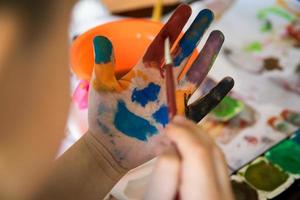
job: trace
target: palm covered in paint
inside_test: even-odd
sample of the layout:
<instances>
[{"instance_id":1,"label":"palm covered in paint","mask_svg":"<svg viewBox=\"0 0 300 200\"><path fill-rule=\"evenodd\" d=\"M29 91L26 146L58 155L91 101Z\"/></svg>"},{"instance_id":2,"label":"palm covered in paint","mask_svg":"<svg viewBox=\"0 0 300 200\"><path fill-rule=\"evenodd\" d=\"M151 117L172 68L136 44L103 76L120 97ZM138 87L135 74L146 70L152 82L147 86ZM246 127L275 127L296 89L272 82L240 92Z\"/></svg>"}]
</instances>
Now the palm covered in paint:
<instances>
[{"instance_id":1,"label":"palm covered in paint","mask_svg":"<svg viewBox=\"0 0 300 200\"><path fill-rule=\"evenodd\" d=\"M165 74L164 69L162 68L164 52L164 42L166 38L170 38L170 44L174 43L188 19L191 13L190 7L186 5L181 5L175 12L163 28L150 45L140 62L135 66L124 76L118 79L115 77L113 48L111 42L105 37L99 36L94 39L95 63L94 72L92 80L89 101L89 129L92 134L109 152L122 167L129 168L135 167L149 160L155 156L154 150L158 147L161 137L159 133L165 126L168 122L168 110L166 97ZM198 120L195 112L191 112L191 108L195 111L199 112L199 116L203 116L211 109L213 104L216 104L232 88L232 79L226 79L221 85L223 90L216 89L206 98L199 100L190 107L186 107L187 97L191 95L203 80L206 76L216 56L220 49L224 39L221 32L215 31L211 33L205 45L185 76L181 74L182 71L202 36L209 25L213 18L212 12L208 10L203 10L198 15L191 26L180 40L172 52L175 67L174 69L175 77L184 77L175 82L177 86L176 90L177 108L180 114L192 113L191 118L195 117L194 121ZM206 101L211 99L211 105Z\"/></svg>"}]
</instances>

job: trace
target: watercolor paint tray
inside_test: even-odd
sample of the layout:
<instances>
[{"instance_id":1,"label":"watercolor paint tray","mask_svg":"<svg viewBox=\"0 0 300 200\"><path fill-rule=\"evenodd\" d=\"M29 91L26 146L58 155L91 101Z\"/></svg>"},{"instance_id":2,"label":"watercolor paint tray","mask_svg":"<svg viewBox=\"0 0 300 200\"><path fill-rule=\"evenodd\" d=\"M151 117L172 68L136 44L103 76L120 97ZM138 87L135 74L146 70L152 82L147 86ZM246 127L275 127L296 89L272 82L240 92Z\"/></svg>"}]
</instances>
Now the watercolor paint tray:
<instances>
[{"instance_id":1,"label":"watercolor paint tray","mask_svg":"<svg viewBox=\"0 0 300 200\"><path fill-rule=\"evenodd\" d=\"M257 158L234 173L231 177L233 189L237 200L243 199L257 199L261 200L268 199L280 199L279 196L283 199L294 199L291 197L300 197L300 185L299 181L300 175L300 129L294 133L293 136L281 142L273 147Z\"/></svg>"}]
</instances>

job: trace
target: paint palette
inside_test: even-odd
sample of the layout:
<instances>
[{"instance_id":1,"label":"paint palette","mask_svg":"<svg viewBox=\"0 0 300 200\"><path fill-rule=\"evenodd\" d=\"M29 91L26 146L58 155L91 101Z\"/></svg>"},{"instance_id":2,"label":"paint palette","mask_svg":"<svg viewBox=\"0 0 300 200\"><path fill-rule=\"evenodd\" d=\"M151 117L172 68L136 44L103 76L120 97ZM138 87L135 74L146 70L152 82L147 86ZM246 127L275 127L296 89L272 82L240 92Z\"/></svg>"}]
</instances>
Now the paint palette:
<instances>
[{"instance_id":1,"label":"paint palette","mask_svg":"<svg viewBox=\"0 0 300 200\"><path fill-rule=\"evenodd\" d=\"M243 129L248 128L255 124L258 117L256 111L251 107L247 104L237 98L231 97L233 96L233 92L224 98L217 107L208 114L199 125L202 129L206 131L209 135L213 136L219 143L226 144L235 138ZM213 79L206 78L204 82L201 86L199 91L202 95L208 92L212 88L217 84Z\"/></svg>"},{"instance_id":2,"label":"paint palette","mask_svg":"<svg viewBox=\"0 0 300 200\"><path fill-rule=\"evenodd\" d=\"M243 104L243 109L238 112L234 111L231 117L226 119L220 120L216 119L213 112L208 115L199 126L201 127L208 133L215 138L216 138L216 141L222 144L227 144L229 143L244 130L244 129L249 128L254 125L258 116L257 116L256 112L253 108L246 104Z\"/></svg>"},{"instance_id":3,"label":"paint palette","mask_svg":"<svg viewBox=\"0 0 300 200\"><path fill-rule=\"evenodd\" d=\"M300 129L295 132L291 138L283 141L269 150L263 155L259 157L239 170L233 175L231 177L233 189L237 200L244 199L258 199L262 200L267 199L273 199L288 189L288 195L292 196L294 193L299 195L299 191L295 190L293 193L293 187L299 188L300 168L300 144L299 140L300 136ZM292 187L292 189L288 188Z\"/></svg>"}]
</instances>

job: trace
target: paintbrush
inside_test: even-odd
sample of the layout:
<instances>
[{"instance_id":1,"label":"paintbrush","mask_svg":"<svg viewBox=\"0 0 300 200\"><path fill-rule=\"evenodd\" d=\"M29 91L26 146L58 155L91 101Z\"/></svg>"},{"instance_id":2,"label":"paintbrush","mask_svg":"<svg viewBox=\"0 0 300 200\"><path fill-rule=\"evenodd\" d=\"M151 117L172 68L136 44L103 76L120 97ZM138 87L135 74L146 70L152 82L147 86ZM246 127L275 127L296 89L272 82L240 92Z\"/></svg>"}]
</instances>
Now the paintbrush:
<instances>
[{"instance_id":1,"label":"paintbrush","mask_svg":"<svg viewBox=\"0 0 300 200\"><path fill-rule=\"evenodd\" d=\"M162 11L163 7L163 0L156 0L156 4L154 6L152 16L152 21L160 22L161 20Z\"/></svg>"},{"instance_id":2,"label":"paintbrush","mask_svg":"<svg viewBox=\"0 0 300 200\"><path fill-rule=\"evenodd\" d=\"M175 85L173 71L173 62L171 57L170 48L170 43L169 38L166 38L164 45L164 46L165 66L164 66L166 73L165 72L166 83L167 101L168 108L169 114L169 119L172 119L177 113L176 103L175 90Z\"/></svg>"},{"instance_id":3,"label":"paintbrush","mask_svg":"<svg viewBox=\"0 0 300 200\"><path fill-rule=\"evenodd\" d=\"M170 51L170 42L168 37L167 37L164 44L164 50L165 66L164 66L166 73L165 72L166 84L167 101L169 116L169 122L177 113L176 103L175 90L175 85L173 71L173 63ZM178 200L180 199L178 191L175 196L174 200ZM174 147L177 152L175 145Z\"/></svg>"}]
</instances>

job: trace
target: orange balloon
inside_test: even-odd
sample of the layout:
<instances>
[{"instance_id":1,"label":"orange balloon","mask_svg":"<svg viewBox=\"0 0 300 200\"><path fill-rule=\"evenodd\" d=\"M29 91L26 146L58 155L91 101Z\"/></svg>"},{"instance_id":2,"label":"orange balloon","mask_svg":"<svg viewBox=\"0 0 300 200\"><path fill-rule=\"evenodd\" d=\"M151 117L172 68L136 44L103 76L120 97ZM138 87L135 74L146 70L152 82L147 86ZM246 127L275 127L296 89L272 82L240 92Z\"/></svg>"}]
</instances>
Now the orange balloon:
<instances>
[{"instance_id":1,"label":"orange balloon","mask_svg":"<svg viewBox=\"0 0 300 200\"><path fill-rule=\"evenodd\" d=\"M79 79L89 81L91 77L94 65L94 61L93 40L95 36L101 35L110 39L113 45L116 64L116 75L122 75L129 71L143 56L147 48L164 25L160 22L156 22L144 19L122 19L124 20L115 21L98 26L84 33L77 38L75 40L71 46L70 53L70 62L73 71ZM187 70L197 55L197 51L195 51L192 56L187 65L185 71Z\"/></svg>"},{"instance_id":2,"label":"orange balloon","mask_svg":"<svg viewBox=\"0 0 300 200\"><path fill-rule=\"evenodd\" d=\"M116 74L123 74L129 71L139 60L143 55L147 48L163 26L164 24L144 19L125 19L98 26L84 33L77 38L76 38L71 47L70 60L72 69L79 79L90 80L94 64L93 41L94 37L100 35L104 36L110 39L113 45L115 55L116 67Z\"/></svg>"}]
</instances>

